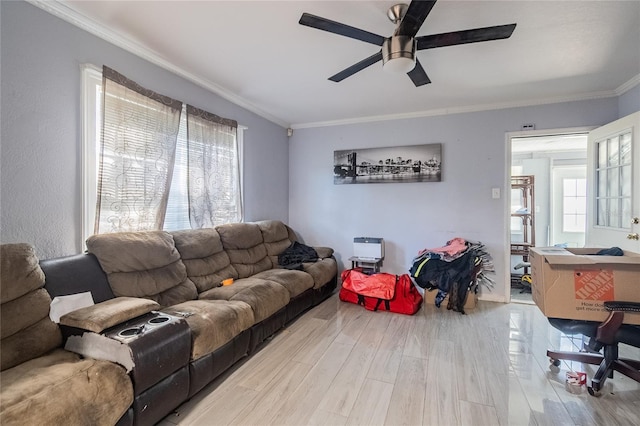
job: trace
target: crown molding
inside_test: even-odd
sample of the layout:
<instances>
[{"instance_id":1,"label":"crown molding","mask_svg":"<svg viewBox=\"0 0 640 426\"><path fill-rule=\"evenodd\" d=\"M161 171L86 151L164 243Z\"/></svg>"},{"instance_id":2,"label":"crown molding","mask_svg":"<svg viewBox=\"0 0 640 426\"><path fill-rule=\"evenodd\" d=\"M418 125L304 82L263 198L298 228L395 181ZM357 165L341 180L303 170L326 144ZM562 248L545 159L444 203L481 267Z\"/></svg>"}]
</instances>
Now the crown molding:
<instances>
[{"instance_id":1,"label":"crown molding","mask_svg":"<svg viewBox=\"0 0 640 426\"><path fill-rule=\"evenodd\" d=\"M615 97L623 94L640 84L640 74L636 75L629 80L613 90L534 100L474 105L427 110L407 113L359 117L337 120L289 124L285 121L265 111L236 94L213 82L186 71L161 57L158 53L120 35L96 21L76 11L58 0L26 0L27 2L88 32L108 42L171 72L195 84L284 128L298 129L347 125L374 122L417 118L484 111L523 107Z\"/></svg>"},{"instance_id":2,"label":"crown molding","mask_svg":"<svg viewBox=\"0 0 640 426\"><path fill-rule=\"evenodd\" d=\"M100 38L135 55L177 75L217 95L262 117L284 128L290 127L287 122L266 112L238 95L219 85L189 72L164 59L161 55L154 51L122 36L98 22L78 12L67 5L57 0L25 0L29 3L55 16Z\"/></svg>"},{"instance_id":3,"label":"crown molding","mask_svg":"<svg viewBox=\"0 0 640 426\"><path fill-rule=\"evenodd\" d=\"M349 119L318 122L292 124L291 128L296 129L337 126L392 120L396 120L417 118L466 113L534 106L597 99L608 98L618 96L617 90L594 92L575 95L521 101L464 106L429 110L398 114L358 117Z\"/></svg>"},{"instance_id":4,"label":"crown molding","mask_svg":"<svg viewBox=\"0 0 640 426\"><path fill-rule=\"evenodd\" d=\"M619 96L634 88L636 86L640 84L640 74L637 74L629 80L621 85L617 88L615 90L616 95Z\"/></svg>"}]
</instances>

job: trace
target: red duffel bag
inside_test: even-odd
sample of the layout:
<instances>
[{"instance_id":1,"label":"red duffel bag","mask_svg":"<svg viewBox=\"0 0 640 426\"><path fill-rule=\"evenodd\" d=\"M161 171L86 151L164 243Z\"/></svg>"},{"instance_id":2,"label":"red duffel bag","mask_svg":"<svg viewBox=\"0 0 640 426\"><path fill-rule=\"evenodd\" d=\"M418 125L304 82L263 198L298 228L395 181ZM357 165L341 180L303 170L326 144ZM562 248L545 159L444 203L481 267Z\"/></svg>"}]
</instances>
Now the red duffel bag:
<instances>
[{"instance_id":1,"label":"red duffel bag","mask_svg":"<svg viewBox=\"0 0 640 426\"><path fill-rule=\"evenodd\" d=\"M355 270L346 270L341 274L342 282L342 287L339 293L340 300L361 305L371 311L382 310L411 315L415 314L420 308L423 298L411 282L409 275L405 274L400 276L384 273L367 275Z\"/></svg>"}]
</instances>

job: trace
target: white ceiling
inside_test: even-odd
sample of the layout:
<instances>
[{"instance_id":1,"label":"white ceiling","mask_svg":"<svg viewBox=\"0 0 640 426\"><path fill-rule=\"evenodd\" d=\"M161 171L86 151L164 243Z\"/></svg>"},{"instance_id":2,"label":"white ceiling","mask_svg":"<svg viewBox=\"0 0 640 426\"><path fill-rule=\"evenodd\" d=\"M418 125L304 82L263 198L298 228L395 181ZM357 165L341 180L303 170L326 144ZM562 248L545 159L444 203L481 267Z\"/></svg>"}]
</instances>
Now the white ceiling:
<instances>
[{"instance_id":1,"label":"white ceiling","mask_svg":"<svg viewBox=\"0 0 640 426\"><path fill-rule=\"evenodd\" d=\"M406 75L384 73L380 62L338 83L327 80L329 76L377 52L380 47L297 24L301 14L307 12L385 36L390 36L395 27L385 15L394 0L384 1L61 1L45 6L37 0L32 2L101 36L203 85L283 126L295 128L379 119L430 115L619 95L640 82L640 1L438 1L417 36L487 26L518 23L511 39L419 51L418 57L433 83L417 88Z\"/></svg>"}]
</instances>

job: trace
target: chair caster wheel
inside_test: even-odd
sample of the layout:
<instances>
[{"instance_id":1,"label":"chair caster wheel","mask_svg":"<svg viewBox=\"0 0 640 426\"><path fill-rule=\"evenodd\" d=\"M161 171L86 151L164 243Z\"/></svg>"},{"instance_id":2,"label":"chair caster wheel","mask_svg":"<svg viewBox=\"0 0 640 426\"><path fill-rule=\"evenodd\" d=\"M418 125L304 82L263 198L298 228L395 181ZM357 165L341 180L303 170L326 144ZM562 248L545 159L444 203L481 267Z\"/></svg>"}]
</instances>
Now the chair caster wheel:
<instances>
[{"instance_id":1,"label":"chair caster wheel","mask_svg":"<svg viewBox=\"0 0 640 426\"><path fill-rule=\"evenodd\" d=\"M549 368L553 373L558 373L560 370L559 366L560 368L561 361L556 359L551 358L549 359L550 363Z\"/></svg>"},{"instance_id":2,"label":"chair caster wheel","mask_svg":"<svg viewBox=\"0 0 640 426\"><path fill-rule=\"evenodd\" d=\"M587 387L588 393L592 396L597 397L601 396L601 394L600 390L595 390L593 387L589 386Z\"/></svg>"}]
</instances>

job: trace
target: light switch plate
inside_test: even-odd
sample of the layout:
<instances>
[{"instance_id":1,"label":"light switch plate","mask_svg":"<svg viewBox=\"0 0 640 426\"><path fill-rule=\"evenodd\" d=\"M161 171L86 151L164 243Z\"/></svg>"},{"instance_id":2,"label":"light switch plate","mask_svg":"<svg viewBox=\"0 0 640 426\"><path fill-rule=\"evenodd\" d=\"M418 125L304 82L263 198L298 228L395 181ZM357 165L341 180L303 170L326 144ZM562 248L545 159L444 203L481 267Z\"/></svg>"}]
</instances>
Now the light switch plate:
<instances>
[{"instance_id":1,"label":"light switch plate","mask_svg":"<svg viewBox=\"0 0 640 426\"><path fill-rule=\"evenodd\" d=\"M495 199L499 199L500 197L500 188L492 188L492 198Z\"/></svg>"}]
</instances>

